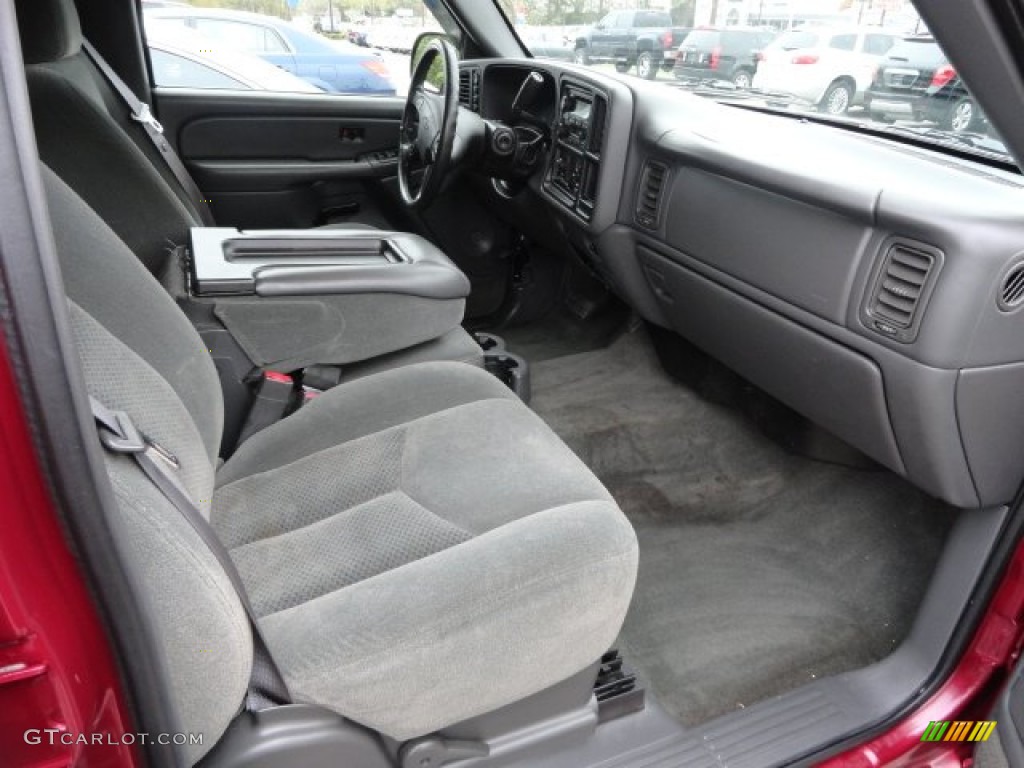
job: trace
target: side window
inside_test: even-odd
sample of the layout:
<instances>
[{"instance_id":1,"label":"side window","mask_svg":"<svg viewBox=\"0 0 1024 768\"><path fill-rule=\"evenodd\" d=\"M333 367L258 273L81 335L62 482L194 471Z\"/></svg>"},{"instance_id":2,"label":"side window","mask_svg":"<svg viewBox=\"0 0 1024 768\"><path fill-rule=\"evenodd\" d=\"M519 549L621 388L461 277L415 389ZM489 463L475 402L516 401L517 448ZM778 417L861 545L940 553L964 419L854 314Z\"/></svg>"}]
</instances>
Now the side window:
<instances>
[{"instance_id":1,"label":"side window","mask_svg":"<svg viewBox=\"0 0 1024 768\"><path fill-rule=\"evenodd\" d=\"M634 13L626 11L627 12L620 12L615 15L612 26L616 28L628 28L634 25Z\"/></svg>"},{"instance_id":2,"label":"side window","mask_svg":"<svg viewBox=\"0 0 1024 768\"><path fill-rule=\"evenodd\" d=\"M153 77L155 85L163 87L209 89L249 89L247 85L210 67L180 55L155 48L150 48L150 56L153 68Z\"/></svg>"},{"instance_id":3,"label":"side window","mask_svg":"<svg viewBox=\"0 0 1024 768\"><path fill-rule=\"evenodd\" d=\"M856 48L857 34L839 34L833 36L830 41L828 47L837 50L852 51Z\"/></svg>"},{"instance_id":4,"label":"side window","mask_svg":"<svg viewBox=\"0 0 1024 768\"><path fill-rule=\"evenodd\" d=\"M864 53L875 55L884 55L891 49L896 40L892 36L879 34L865 34L864 49Z\"/></svg>"},{"instance_id":5,"label":"side window","mask_svg":"<svg viewBox=\"0 0 1024 768\"><path fill-rule=\"evenodd\" d=\"M723 31L720 36L720 44L721 52L731 56L753 47L755 39L754 35L743 32Z\"/></svg>"},{"instance_id":6,"label":"side window","mask_svg":"<svg viewBox=\"0 0 1024 768\"><path fill-rule=\"evenodd\" d=\"M275 30L268 28L264 28L264 43L263 52L273 54L289 52L289 48L279 34Z\"/></svg>"},{"instance_id":7,"label":"side window","mask_svg":"<svg viewBox=\"0 0 1024 768\"><path fill-rule=\"evenodd\" d=\"M169 29L184 30L191 29L190 20L183 17L166 16L162 16L153 21L145 17L147 25L151 24L155 24L160 27Z\"/></svg>"},{"instance_id":8,"label":"side window","mask_svg":"<svg viewBox=\"0 0 1024 768\"><path fill-rule=\"evenodd\" d=\"M666 26L671 26L663 16L663 15L656 12L646 11L638 11L635 15L633 26L643 28L654 28Z\"/></svg>"},{"instance_id":9,"label":"side window","mask_svg":"<svg viewBox=\"0 0 1024 768\"><path fill-rule=\"evenodd\" d=\"M614 12L606 14L597 25L606 29L614 27L616 24L617 13Z\"/></svg>"},{"instance_id":10,"label":"side window","mask_svg":"<svg viewBox=\"0 0 1024 768\"><path fill-rule=\"evenodd\" d=\"M196 23L196 29L205 36L235 50L257 54L266 52L266 41L265 28L254 24L219 19L205 18L197 18Z\"/></svg>"},{"instance_id":11,"label":"side window","mask_svg":"<svg viewBox=\"0 0 1024 768\"><path fill-rule=\"evenodd\" d=\"M303 1L298 9L294 0L269 2L249 0L194 0L166 5L143 1L143 20L147 36L154 46L231 76L254 89L284 92L351 94L361 96L404 96L408 87L411 50L415 39L422 33L447 33L457 44L463 33L444 3L433 0L405 0L401 2ZM564 30L547 31L556 48L564 48ZM170 85L171 68L155 72L161 85ZM226 6L266 9L264 13L236 10ZM616 9L608 14L610 20L621 13Z\"/></svg>"}]
</instances>

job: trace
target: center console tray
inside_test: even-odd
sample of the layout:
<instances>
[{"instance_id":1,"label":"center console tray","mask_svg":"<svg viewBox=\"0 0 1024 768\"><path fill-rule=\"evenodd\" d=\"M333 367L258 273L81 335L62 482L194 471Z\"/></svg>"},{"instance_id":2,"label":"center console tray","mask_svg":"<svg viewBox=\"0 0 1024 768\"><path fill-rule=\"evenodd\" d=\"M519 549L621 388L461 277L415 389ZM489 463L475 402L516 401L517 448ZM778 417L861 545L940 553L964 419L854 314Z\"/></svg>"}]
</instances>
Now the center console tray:
<instances>
[{"instance_id":1,"label":"center console tray","mask_svg":"<svg viewBox=\"0 0 1024 768\"><path fill-rule=\"evenodd\" d=\"M423 238L409 233L375 230L240 230L222 227L196 227L191 230L191 291L198 296L256 295L261 296L290 296L388 292L437 299L464 298L469 292L469 281L443 253Z\"/></svg>"}]
</instances>

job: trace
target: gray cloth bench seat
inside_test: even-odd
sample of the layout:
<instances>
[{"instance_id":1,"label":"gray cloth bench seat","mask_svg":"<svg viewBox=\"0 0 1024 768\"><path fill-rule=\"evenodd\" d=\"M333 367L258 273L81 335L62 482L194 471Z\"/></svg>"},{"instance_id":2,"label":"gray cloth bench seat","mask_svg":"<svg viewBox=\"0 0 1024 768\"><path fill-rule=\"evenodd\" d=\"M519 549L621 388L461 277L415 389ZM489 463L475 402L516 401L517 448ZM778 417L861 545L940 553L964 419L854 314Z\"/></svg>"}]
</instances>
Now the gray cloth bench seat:
<instances>
[{"instance_id":1,"label":"gray cloth bench seat","mask_svg":"<svg viewBox=\"0 0 1024 768\"><path fill-rule=\"evenodd\" d=\"M43 171L76 345L90 394L109 408L126 412L143 433L179 459L178 477L229 550L247 588L268 646L296 700L321 705L397 740L409 739L507 705L565 680L596 662L617 636L630 601L636 576L637 544L632 528L602 485L545 424L492 376L464 363L426 362L378 373L332 389L295 414L249 439L218 471L223 411L220 388L209 352L175 302L95 212L52 172ZM236 717L250 678L254 644L245 612L222 566L185 518L127 456L107 453L104 460L117 503L113 525L126 570L150 611L170 681L170 698L184 731L205 733L203 744L188 746L190 762L200 759Z\"/></svg>"}]
</instances>

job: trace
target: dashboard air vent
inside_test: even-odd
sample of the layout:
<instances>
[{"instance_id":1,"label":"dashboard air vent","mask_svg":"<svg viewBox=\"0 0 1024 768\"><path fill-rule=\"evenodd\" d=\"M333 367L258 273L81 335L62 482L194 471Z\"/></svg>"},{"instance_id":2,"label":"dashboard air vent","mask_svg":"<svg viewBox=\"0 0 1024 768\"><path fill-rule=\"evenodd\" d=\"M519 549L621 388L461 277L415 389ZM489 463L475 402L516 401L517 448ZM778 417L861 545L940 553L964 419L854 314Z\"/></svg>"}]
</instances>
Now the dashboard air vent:
<instances>
[{"instance_id":1,"label":"dashboard air vent","mask_svg":"<svg viewBox=\"0 0 1024 768\"><path fill-rule=\"evenodd\" d=\"M916 336L925 303L933 285L941 259L941 253L926 246L913 245L903 242L890 242L882 257L865 310L870 325L873 329L902 342L909 342Z\"/></svg>"},{"instance_id":2,"label":"dashboard air vent","mask_svg":"<svg viewBox=\"0 0 1024 768\"><path fill-rule=\"evenodd\" d=\"M605 126L607 118L607 103L605 98L599 94L595 94L593 107L592 124L589 139L589 150L596 155L600 155L603 148L605 130Z\"/></svg>"},{"instance_id":3,"label":"dashboard air vent","mask_svg":"<svg viewBox=\"0 0 1024 768\"><path fill-rule=\"evenodd\" d=\"M1024 304L1024 262L1017 262L1008 269L1004 275L1001 282L998 304L1003 311L1012 311Z\"/></svg>"},{"instance_id":4,"label":"dashboard air vent","mask_svg":"<svg viewBox=\"0 0 1024 768\"><path fill-rule=\"evenodd\" d=\"M479 112L480 92L480 71L477 69L461 69L459 75L459 103L469 109L475 112Z\"/></svg>"},{"instance_id":5,"label":"dashboard air vent","mask_svg":"<svg viewBox=\"0 0 1024 768\"><path fill-rule=\"evenodd\" d=\"M643 169L636 201L635 218L636 222L647 229L656 229L658 224L662 193L668 176L668 168L664 164L647 161Z\"/></svg>"}]
</instances>

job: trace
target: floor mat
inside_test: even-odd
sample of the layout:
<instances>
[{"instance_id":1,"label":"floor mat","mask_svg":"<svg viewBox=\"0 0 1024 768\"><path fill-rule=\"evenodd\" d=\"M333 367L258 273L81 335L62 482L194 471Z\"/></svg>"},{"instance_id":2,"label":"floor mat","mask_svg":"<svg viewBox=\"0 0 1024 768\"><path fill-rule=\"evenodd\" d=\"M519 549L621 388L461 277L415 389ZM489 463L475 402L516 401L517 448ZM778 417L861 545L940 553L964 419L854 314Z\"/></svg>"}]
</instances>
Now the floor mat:
<instances>
[{"instance_id":1,"label":"floor mat","mask_svg":"<svg viewBox=\"0 0 1024 768\"><path fill-rule=\"evenodd\" d=\"M640 575L633 604L619 646L652 686L657 700L685 724L692 725L831 674L863 666L890 653L908 631L952 519L952 511L885 470L853 470L788 454L736 411L704 400L664 373L644 332L626 334L605 349L548 360L533 366L533 406L607 485L635 526L640 542Z\"/></svg>"}]
</instances>

